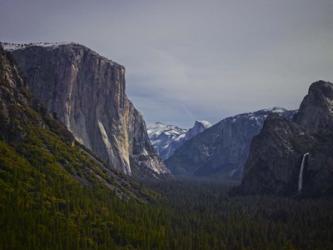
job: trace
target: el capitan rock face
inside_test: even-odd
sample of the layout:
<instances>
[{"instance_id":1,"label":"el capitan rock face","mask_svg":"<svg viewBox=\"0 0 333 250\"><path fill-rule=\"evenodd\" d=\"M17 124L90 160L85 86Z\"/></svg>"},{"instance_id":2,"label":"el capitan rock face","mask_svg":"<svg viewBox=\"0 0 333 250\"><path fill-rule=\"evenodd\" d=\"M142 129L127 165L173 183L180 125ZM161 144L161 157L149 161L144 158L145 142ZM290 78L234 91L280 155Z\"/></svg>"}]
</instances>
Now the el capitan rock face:
<instances>
[{"instance_id":1,"label":"el capitan rock face","mask_svg":"<svg viewBox=\"0 0 333 250\"><path fill-rule=\"evenodd\" d=\"M70 44L44 44L17 46L3 45L10 51L28 83L28 87L34 96L70 130L78 141L92 151L109 165L128 175L133 175L141 177L148 176L158 177L170 173L155 153L149 141L144 120L142 116L128 99L125 92L125 67L101 56L82 45L70 43Z\"/></svg>"},{"instance_id":2,"label":"el capitan rock face","mask_svg":"<svg viewBox=\"0 0 333 250\"><path fill-rule=\"evenodd\" d=\"M333 141L332 118L333 84L328 82L321 81L313 83L310 87L308 95L304 99L299 110L292 121L287 120L280 117L271 116L266 120L263 128L259 135L254 138L252 142L249 157L246 163L244 177L240 186L237 191L242 194L267 194L290 195L300 194L311 195L324 195L333 193ZM305 160L302 181L302 188L300 191L298 186L303 156L309 153Z\"/></svg>"},{"instance_id":3,"label":"el capitan rock face","mask_svg":"<svg viewBox=\"0 0 333 250\"><path fill-rule=\"evenodd\" d=\"M139 189L139 185L122 174L108 167L92 153L80 144L76 142L74 137L61 122L54 119L39 102L34 99L27 88L27 84L9 53L4 51L0 43L0 144L1 194L2 204L7 203L12 195L13 190L20 190L17 194L21 200L26 199L29 204L42 204L41 200L46 199L45 205L49 208L59 206L59 202L68 199L69 192L87 201L89 197L89 190L99 190L109 196L116 196L124 200L133 199L143 202L151 198ZM28 214L34 210L30 205L24 208ZM79 188L87 188L82 194ZM68 193L63 191L69 189ZM38 210L43 209L41 205ZM88 196L83 197L83 193ZM61 209L57 212L61 214Z\"/></svg>"}]
</instances>

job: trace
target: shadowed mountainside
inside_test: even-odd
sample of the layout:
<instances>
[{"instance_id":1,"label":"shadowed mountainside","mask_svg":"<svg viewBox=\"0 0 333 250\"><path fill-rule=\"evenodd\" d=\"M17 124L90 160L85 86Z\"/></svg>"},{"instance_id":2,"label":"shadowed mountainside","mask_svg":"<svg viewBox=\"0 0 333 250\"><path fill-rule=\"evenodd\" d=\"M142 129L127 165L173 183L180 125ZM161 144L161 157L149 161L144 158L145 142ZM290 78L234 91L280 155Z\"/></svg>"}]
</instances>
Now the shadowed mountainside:
<instances>
[{"instance_id":1,"label":"shadowed mountainside","mask_svg":"<svg viewBox=\"0 0 333 250\"><path fill-rule=\"evenodd\" d=\"M243 168L247 158L251 141L253 137L259 133L263 125L264 121L269 114L274 113L286 117L290 119L295 112L286 110L282 108L275 108L271 109L261 110L255 112L242 114L224 119L193 138L185 143L180 147L176 151L170 158L166 160L166 164L175 175L194 177L204 177L230 179L240 180L243 172Z\"/></svg>"},{"instance_id":2,"label":"shadowed mountainside","mask_svg":"<svg viewBox=\"0 0 333 250\"><path fill-rule=\"evenodd\" d=\"M307 95L302 102L299 110L291 121L278 116L271 116L266 120L263 128L259 135L254 138L252 142L249 157L246 164L244 177L238 191L243 194L268 194L291 195L295 194L314 195L324 195L333 193L333 93L333 83L323 81L319 81L311 84ZM304 173L300 174L301 167L304 155L307 155L304 164ZM299 177L302 177L303 188L298 192Z\"/></svg>"}]
</instances>

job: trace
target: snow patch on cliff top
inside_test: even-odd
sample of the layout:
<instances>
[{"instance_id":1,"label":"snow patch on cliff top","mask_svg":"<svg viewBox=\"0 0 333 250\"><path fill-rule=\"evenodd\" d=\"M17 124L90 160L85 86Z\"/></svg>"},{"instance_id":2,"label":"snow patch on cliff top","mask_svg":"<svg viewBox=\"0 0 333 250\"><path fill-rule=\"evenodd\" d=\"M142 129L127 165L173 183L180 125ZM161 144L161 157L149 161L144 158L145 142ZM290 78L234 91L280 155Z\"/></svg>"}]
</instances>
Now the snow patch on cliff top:
<instances>
[{"instance_id":1,"label":"snow patch on cliff top","mask_svg":"<svg viewBox=\"0 0 333 250\"><path fill-rule=\"evenodd\" d=\"M195 122L201 124L204 128L208 128L212 126L213 125L209 122L205 120L198 120Z\"/></svg>"},{"instance_id":2,"label":"snow patch on cliff top","mask_svg":"<svg viewBox=\"0 0 333 250\"><path fill-rule=\"evenodd\" d=\"M35 47L33 46L42 47L49 47L54 48L62 45L75 44L71 42L58 42L50 43L46 42L28 43L15 43L1 42L2 47L6 50L8 51L12 51L22 49L24 49L28 47Z\"/></svg>"}]
</instances>

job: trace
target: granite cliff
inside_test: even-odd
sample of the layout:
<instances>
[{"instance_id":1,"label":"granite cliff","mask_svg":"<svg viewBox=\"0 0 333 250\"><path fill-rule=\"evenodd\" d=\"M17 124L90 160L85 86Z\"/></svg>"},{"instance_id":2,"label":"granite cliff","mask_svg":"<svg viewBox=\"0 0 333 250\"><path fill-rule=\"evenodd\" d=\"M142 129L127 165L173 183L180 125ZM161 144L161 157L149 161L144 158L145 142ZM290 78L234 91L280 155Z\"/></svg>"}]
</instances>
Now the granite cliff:
<instances>
[{"instance_id":1,"label":"granite cliff","mask_svg":"<svg viewBox=\"0 0 333 250\"><path fill-rule=\"evenodd\" d=\"M247 158L251 141L253 137L259 133L263 125L264 121L269 114L273 113L289 118L293 116L294 111L288 111L282 108L274 108L261 110L254 112L241 114L231 117L226 118L191 139L178 148L175 152L166 162L169 169L176 175L195 177L207 177L240 180L243 172L243 167Z\"/></svg>"},{"instance_id":2,"label":"granite cliff","mask_svg":"<svg viewBox=\"0 0 333 250\"><path fill-rule=\"evenodd\" d=\"M79 44L71 43L67 44L27 44L23 45L11 44L2 44L12 55L22 73L23 77L27 79L28 88L36 99L40 101L55 118L62 122L78 141L93 152L108 165L128 175L133 175L139 177L158 177L169 174L168 170L160 160L150 143L146 130L144 119L127 97L125 91L125 68L114 62Z\"/></svg>"},{"instance_id":3,"label":"granite cliff","mask_svg":"<svg viewBox=\"0 0 333 250\"><path fill-rule=\"evenodd\" d=\"M294 195L298 194L307 195L324 195L333 193L333 100L333 84L325 81L319 81L312 84L307 95L303 100L298 111L292 120L288 120L275 116L268 117L261 132L252 141L249 157L246 163L244 177L240 186L238 192L244 194L263 194ZM298 183L302 183L301 187Z\"/></svg>"},{"instance_id":4,"label":"granite cliff","mask_svg":"<svg viewBox=\"0 0 333 250\"><path fill-rule=\"evenodd\" d=\"M133 198L139 200L141 195L137 184L129 180L122 174L109 168L84 147L76 141L74 137L61 122L54 119L39 102L33 99L27 87L27 83L21 75L13 60L0 46L0 140L1 200L8 195L13 196L13 190L20 190L19 194L31 201L36 197L38 192L42 190L47 193L52 193L52 199L48 200L44 196L45 202L58 202L66 197L63 192L57 193L53 190L60 187L54 183L61 182L64 189L76 187L85 187L89 189L103 188L110 195L114 194L125 199Z\"/></svg>"}]
</instances>

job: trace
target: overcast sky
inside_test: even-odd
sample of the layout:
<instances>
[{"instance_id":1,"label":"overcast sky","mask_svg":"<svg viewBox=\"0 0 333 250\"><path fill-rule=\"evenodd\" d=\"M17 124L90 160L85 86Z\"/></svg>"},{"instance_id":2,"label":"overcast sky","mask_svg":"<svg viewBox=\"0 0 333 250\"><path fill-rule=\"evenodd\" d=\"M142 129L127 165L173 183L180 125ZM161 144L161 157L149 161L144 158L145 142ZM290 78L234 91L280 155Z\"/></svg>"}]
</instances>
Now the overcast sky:
<instances>
[{"instance_id":1,"label":"overcast sky","mask_svg":"<svg viewBox=\"0 0 333 250\"><path fill-rule=\"evenodd\" d=\"M199 1L147 0L82 0L78 1L64 0L0 0L0 41L15 42L36 42L71 41L81 43L126 67L127 93L148 122L160 121L187 127L191 126L194 120L207 120L215 122L226 116L273 106L281 106L292 109L297 108L310 83L320 79L333 81L333 0L203 0Z\"/></svg>"}]
</instances>

